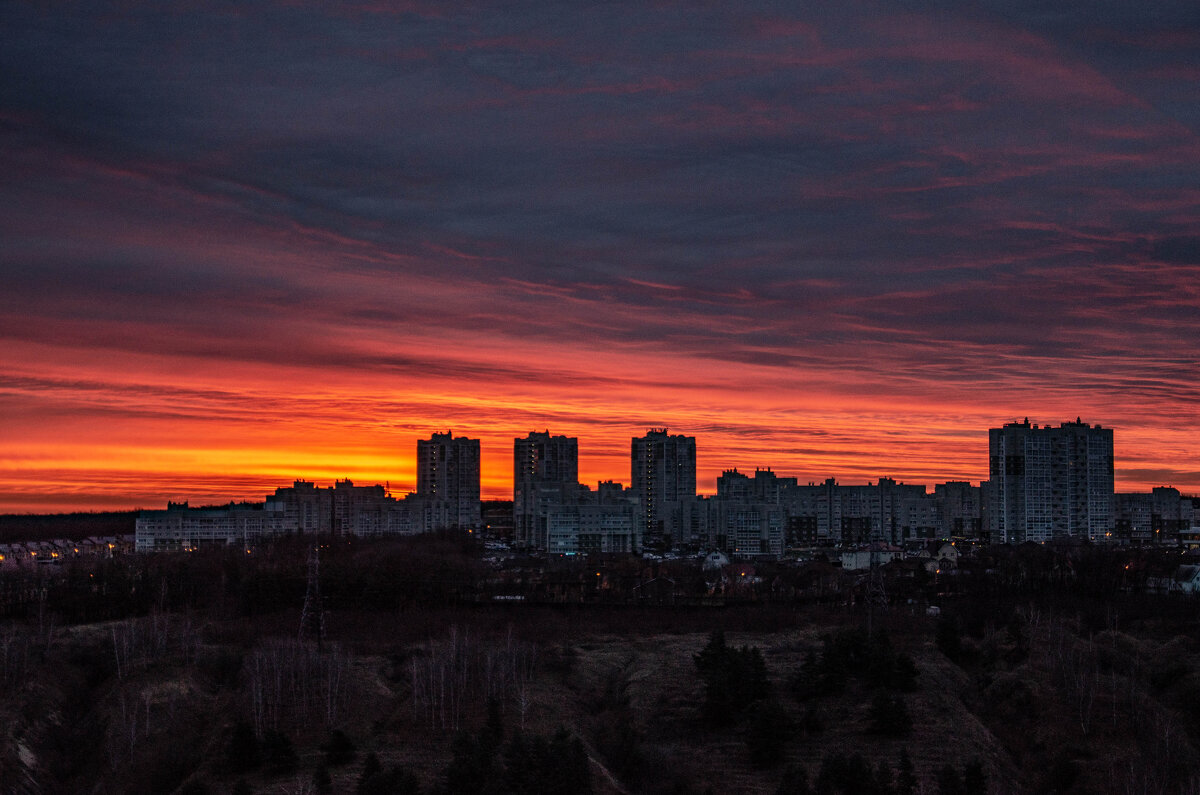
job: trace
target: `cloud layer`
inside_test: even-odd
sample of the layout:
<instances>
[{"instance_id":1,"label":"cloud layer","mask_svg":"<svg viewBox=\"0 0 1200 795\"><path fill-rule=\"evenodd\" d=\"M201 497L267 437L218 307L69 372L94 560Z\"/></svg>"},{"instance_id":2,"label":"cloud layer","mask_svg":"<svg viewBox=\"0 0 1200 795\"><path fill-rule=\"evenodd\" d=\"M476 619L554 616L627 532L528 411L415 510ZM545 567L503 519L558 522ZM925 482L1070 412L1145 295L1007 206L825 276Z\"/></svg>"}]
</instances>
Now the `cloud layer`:
<instances>
[{"instance_id":1,"label":"cloud layer","mask_svg":"<svg viewBox=\"0 0 1200 795\"><path fill-rule=\"evenodd\" d=\"M986 476L986 428L1020 417L1057 422L1078 416L1116 428L1118 489L1168 484L1200 493L1200 235L1199 11L1175 4L912 3L783 10L776 3L612 6L536 3L475 7L434 4L226 4L203 1L162 6L2 4L0 12L0 436L0 511L159 504L168 497L253 497L291 477L351 477L412 488L414 440L446 427L484 440L485 493L502 497L510 487L511 439L535 428L580 436L583 477L628 480L628 439L657 424L698 436L702 491L724 467L772 466L783 474L858 482L884 475L925 483Z\"/></svg>"}]
</instances>

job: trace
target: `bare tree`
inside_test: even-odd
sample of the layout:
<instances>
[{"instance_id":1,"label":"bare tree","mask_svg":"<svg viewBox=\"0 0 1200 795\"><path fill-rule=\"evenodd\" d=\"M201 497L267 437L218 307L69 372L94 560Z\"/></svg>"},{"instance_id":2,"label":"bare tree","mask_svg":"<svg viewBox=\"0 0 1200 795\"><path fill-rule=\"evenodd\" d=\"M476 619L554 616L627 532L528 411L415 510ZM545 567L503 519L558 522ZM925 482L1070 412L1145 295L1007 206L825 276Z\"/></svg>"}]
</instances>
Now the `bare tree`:
<instances>
[{"instance_id":1,"label":"bare tree","mask_svg":"<svg viewBox=\"0 0 1200 795\"><path fill-rule=\"evenodd\" d=\"M502 644L476 642L467 634L452 626L443 641L430 641L424 655L413 658L410 664L411 686L414 706L418 713L426 717L433 728L458 729L467 714L480 709L490 699L514 702L520 698L521 690L533 676L536 665L536 647L516 640L511 630Z\"/></svg>"},{"instance_id":2,"label":"bare tree","mask_svg":"<svg viewBox=\"0 0 1200 795\"><path fill-rule=\"evenodd\" d=\"M18 687L25 682L30 666L30 642L24 633L18 633L16 628L10 626L0 637L0 681L10 690Z\"/></svg>"},{"instance_id":3,"label":"bare tree","mask_svg":"<svg viewBox=\"0 0 1200 795\"><path fill-rule=\"evenodd\" d=\"M149 617L116 622L110 628L118 679L123 680L134 670L150 663L176 657L185 664L194 660L199 637L189 615L180 617L155 610Z\"/></svg>"},{"instance_id":4,"label":"bare tree","mask_svg":"<svg viewBox=\"0 0 1200 795\"><path fill-rule=\"evenodd\" d=\"M292 639L276 639L263 642L247 656L245 664L245 690L256 733L261 734L267 729L275 729L297 720L307 720L312 716L320 716L328 728L337 724L342 709L350 699L348 683L349 657L337 644L327 644L324 650L318 650L315 646Z\"/></svg>"}]
</instances>

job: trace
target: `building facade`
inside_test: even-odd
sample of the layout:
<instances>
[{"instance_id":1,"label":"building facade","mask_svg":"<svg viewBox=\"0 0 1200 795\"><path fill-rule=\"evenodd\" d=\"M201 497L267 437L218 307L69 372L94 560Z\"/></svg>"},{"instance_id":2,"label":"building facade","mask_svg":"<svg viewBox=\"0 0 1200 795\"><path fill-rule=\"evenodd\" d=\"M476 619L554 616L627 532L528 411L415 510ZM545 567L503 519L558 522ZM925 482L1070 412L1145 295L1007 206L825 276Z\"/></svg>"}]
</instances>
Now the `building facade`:
<instances>
[{"instance_id":1,"label":"building facade","mask_svg":"<svg viewBox=\"0 0 1200 795\"><path fill-rule=\"evenodd\" d=\"M453 436L450 431L444 433L434 433L431 439L417 441L417 483L416 498L424 503L431 520L445 527L476 528L481 524L480 480L481 460L479 440Z\"/></svg>"},{"instance_id":2,"label":"building facade","mask_svg":"<svg viewBox=\"0 0 1200 795\"><path fill-rule=\"evenodd\" d=\"M571 503L578 489L578 439L564 436L552 436L546 431L529 433L527 437L514 439L513 470L513 505L514 541L520 548L545 548L550 505Z\"/></svg>"},{"instance_id":3,"label":"building facade","mask_svg":"<svg viewBox=\"0 0 1200 795\"><path fill-rule=\"evenodd\" d=\"M806 537L815 536L819 542L850 545L878 541L897 544L912 538L932 538L942 535L942 521L935 498L929 494L925 486L900 483L890 478L880 478L877 483L862 485L841 485L831 478L822 483L788 487L781 494L792 527L803 530Z\"/></svg>"},{"instance_id":4,"label":"building facade","mask_svg":"<svg viewBox=\"0 0 1200 795\"><path fill-rule=\"evenodd\" d=\"M669 435L667 428L651 429L645 436L631 439L631 487L638 500L638 519L643 546L652 549L670 548L672 544L670 526L672 505L682 500L693 500L696 496L696 446L694 437L679 435Z\"/></svg>"},{"instance_id":5,"label":"building facade","mask_svg":"<svg viewBox=\"0 0 1200 795\"><path fill-rule=\"evenodd\" d=\"M551 554L570 555L597 553L631 553L636 551L638 543L635 507L630 503L603 504L577 501L573 503L557 503L548 505L543 540L537 547Z\"/></svg>"},{"instance_id":6,"label":"building facade","mask_svg":"<svg viewBox=\"0 0 1200 795\"><path fill-rule=\"evenodd\" d=\"M412 496L400 501L386 493L382 485L356 486L349 480L337 481L333 487L322 488L309 481L297 480L292 486L278 488L261 503L233 503L223 506L192 508L186 503L168 503L167 510L143 510L135 522L135 547L138 552L192 550L211 545L252 545L267 537L294 534L334 536L378 537L411 534L435 530L440 526L425 515L425 505Z\"/></svg>"},{"instance_id":7,"label":"building facade","mask_svg":"<svg viewBox=\"0 0 1200 795\"><path fill-rule=\"evenodd\" d=\"M1096 541L1110 540L1115 529L1113 431L1077 420L1057 426L1031 424L1027 419L989 430L988 522L992 541L1005 543L1042 542L1061 537L1084 537Z\"/></svg>"},{"instance_id":8,"label":"building facade","mask_svg":"<svg viewBox=\"0 0 1200 795\"><path fill-rule=\"evenodd\" d=\"M1198 517L1193 499L1181 495L1177 489L1170 487L1156 487L1149 493L1120 493L1115 496L1116 536L1122 544L1137 545L1160 545L1182 547L1193 546Z\"/></svg>"},{"instance_id":9,"label":"building facade","mask_svg":"<svg viewBox=\"0 0 1200 795\"><path fill-rule=\"evenodd\" d=\"M979 538L984 529L982 523L982 488L963 481L950 481L945 483L935 485L934 496L938 518L941 528L940 538L962 537Z\"/></svg>"}]
</instances>

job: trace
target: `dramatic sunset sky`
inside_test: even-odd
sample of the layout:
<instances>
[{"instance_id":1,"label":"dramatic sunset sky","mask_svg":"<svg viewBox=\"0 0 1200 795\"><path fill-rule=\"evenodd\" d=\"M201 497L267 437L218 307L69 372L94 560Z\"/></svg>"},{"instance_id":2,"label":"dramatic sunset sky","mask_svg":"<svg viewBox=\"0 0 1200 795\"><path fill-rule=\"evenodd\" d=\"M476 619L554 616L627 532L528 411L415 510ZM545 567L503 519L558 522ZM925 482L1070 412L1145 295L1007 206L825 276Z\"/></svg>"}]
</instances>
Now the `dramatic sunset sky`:
<instances>
[{"instance_id":1,"label":"dramatic sunset sky","mask_svg":"<svg viewBox=\"0 0 1200 795\"><path fill-rule=\"evenodd\" d=\"M656 425L697 437L700 491L711 492L721 469L770 466L783 475L861 483L886 475L915 484L987 477L987 428L1025 417L1055 424L1078 417L1115 428L1117 490L1200 487L1200 5L1184 2L624 3L219 3L10 3L0 5L0 512L124 508L256 498L298 477L414 488L415 440L446 429L483 440L484 497L511 497L512 438L540 429L580 437L580 478L629 480L629 439Z\"/></svg>"}]
</instances>

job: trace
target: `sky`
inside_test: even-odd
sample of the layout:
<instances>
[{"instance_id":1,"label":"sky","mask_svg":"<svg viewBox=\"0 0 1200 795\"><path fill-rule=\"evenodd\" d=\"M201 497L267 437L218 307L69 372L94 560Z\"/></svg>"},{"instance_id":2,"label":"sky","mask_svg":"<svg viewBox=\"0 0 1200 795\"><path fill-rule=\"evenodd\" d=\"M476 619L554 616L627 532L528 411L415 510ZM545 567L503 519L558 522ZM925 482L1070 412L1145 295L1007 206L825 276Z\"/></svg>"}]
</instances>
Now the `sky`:
<instances>
[{"instance_id":1,"label":"sky","mask_svg":"<svg viewBox=\"0 0 1200 795\"><path fill-rule=\"evenodd\" d=\"M1118 492L1168 485L1200 494L1200 7L1193 3L1119 2L578 3L310 2L49 3L0 2L0 512L112 509L256 499L296 478L386 483L396 495L415 488L415 440L446 430L482 440L484 498L511 497L512 439L538 429L579 437L581 480L629 480L629 440L656 426L697 437L699 491L712 492L722 469L766 467L808 481L933 483L987 478L987 429L1020 419L1056 424L1076 418L1114 428Z\"/></svg>"}]
</instances>

